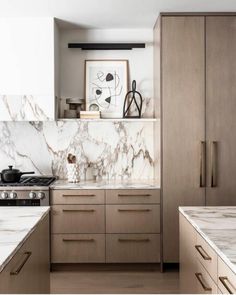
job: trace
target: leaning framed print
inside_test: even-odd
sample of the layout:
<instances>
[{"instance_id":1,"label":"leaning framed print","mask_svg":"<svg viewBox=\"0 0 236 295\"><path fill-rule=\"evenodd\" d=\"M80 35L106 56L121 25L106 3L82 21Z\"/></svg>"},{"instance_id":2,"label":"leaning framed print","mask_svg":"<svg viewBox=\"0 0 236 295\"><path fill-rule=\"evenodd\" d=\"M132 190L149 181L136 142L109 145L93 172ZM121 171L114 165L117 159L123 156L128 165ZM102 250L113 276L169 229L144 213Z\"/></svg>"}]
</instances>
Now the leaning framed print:
<instances>
[{"instance_id":1,"label":"leaning framed print","mask_svg":"<svg viewBox=\"0 0 236 295\"><path fill-rule=\"evenodd\" d=\"M125 96L128 90L128 60L85 60L85 89L86 111L97 111L118 112L122 113Z\"/></svg>"}]
</instances>

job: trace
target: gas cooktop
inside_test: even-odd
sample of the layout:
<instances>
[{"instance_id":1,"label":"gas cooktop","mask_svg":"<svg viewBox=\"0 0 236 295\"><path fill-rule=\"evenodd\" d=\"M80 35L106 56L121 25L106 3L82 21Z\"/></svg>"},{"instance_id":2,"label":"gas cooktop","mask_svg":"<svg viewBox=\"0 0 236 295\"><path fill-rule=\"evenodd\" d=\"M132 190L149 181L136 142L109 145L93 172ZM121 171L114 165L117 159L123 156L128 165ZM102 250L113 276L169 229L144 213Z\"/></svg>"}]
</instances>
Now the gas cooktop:
<instances>
[{"instance_id":1,"label":"gas cooktop","mask_svg":"<svg viewBox=\"0 0 236 295\"><path fill-rule=\"evenodd\" d=\"M47 176L29 176L27 177L21 177L20 182L12 183L5 183L0 181L0 187L6 187L10 186L14 187L31 186L48 186L56 179L55 177Z\"/></svg>"}]
</instances>

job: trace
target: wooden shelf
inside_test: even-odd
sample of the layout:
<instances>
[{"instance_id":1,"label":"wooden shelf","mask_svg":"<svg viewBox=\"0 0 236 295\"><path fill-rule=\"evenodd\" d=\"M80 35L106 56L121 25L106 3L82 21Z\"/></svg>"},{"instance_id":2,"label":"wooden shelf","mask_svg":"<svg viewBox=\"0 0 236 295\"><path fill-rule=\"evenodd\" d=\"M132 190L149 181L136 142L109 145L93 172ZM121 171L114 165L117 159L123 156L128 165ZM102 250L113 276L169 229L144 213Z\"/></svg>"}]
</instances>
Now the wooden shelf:
<instances>
[{"instance_id":1,"label":"wooden shelf","mask_svg":"<svg viewBox=\"0 0 236 295\"><path fill-rule=\"evenodd\" d=\"M72 119L66 118L60 118L56 120L59 121L72 121L89 122L155 122L160 119L154 118L141 118L123 119L124 118L118 119L102 119L104 118L96 119L89 119L71 118Z\"/></svg>"}]
</instances>

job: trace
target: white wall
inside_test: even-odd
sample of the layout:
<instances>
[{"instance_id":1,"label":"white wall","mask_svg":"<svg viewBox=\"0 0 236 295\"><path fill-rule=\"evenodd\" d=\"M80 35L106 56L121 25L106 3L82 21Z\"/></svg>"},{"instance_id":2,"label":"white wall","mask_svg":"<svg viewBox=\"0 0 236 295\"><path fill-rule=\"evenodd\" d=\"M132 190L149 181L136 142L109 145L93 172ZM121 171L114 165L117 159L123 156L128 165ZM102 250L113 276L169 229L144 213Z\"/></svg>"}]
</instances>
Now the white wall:
<instances>
[{"instance_id":1,"label":"white wall","mask_svg":"<svg viewBox=\"0 0 236 295\"><path fill-rule=\"evenodd\" d=\"M86 30L81 29L79 30L64 30L60 32L60 46L61 70L61 98L72 97L84 97L84 61L87 59L129 59L130 81L134 79L137 81L137 87L138 89L146 100L146 104L143 106L147 108L144 115L147 117L153 117L153 29L126 29ZM146 49L134 49L130 51L121 51L117 50L109 51L83 51L79 49L68 49L67 45L74 42L101 42L99 43L106 42L142 42L146 43Z\"/></svg>"}]
</instances>

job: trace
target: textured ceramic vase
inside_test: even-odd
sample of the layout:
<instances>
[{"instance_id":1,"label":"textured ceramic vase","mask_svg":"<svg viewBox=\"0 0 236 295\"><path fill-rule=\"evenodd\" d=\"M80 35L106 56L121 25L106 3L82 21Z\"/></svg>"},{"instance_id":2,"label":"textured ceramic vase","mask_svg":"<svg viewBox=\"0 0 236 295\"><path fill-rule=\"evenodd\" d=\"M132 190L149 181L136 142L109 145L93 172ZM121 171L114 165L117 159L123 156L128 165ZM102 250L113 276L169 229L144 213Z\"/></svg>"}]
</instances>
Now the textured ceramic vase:
<instances>
[{"instance_id":1,"label":"textured ceramic vase","mask_svg":"<svg viewBox=\"0 0 236 295\"><path fill-rule=\"evenodd\" d=\"M68 182L74 183L79 182L79 168L78 164L74 163L67 163L67 174Z\"/></svg>"}]
</instances>

